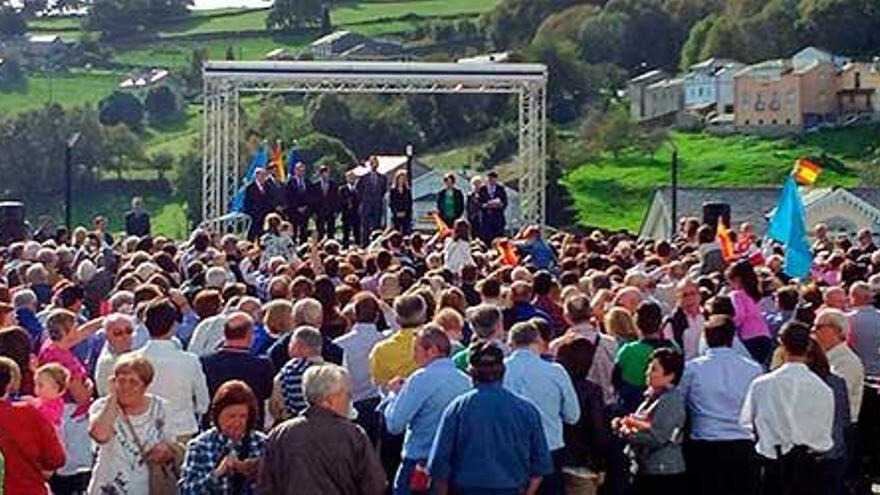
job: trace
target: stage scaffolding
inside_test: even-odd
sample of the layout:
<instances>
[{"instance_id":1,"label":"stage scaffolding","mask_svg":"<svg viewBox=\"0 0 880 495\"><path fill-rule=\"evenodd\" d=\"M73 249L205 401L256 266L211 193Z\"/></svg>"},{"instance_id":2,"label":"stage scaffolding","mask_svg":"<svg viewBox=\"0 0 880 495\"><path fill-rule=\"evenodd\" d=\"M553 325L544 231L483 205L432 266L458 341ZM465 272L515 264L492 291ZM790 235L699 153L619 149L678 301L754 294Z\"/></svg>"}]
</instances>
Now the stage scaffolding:
<instances>
[{"instance_id":1,"label":"stage scaffolding","mask_svg":"<svg viewBox=\"0 0 880 495\"><path fill-rule=\"evenodd\" d=\"M518 164L522 172L519 181L522 223L545 225L546 214L546 101L547 67L537 64L483 63L397 63L375 62L283 62L207 61L203 68L204 91L203 158L203 195L202 214L206 224L219 232L240 231L247 219L229 212L230 203L243 182L241 171L243 158L240 154L240 98L242 94L268 93L419 94L515 94L518 98Z\"/></svg>"}]
</instances>

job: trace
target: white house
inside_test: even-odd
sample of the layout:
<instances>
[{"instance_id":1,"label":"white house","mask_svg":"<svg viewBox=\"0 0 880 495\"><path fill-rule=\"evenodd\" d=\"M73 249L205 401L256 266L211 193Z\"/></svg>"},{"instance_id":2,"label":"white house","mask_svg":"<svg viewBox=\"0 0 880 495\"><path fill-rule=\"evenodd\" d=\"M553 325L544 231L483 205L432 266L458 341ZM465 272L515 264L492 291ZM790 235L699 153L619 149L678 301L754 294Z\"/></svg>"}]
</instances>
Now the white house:
<instances>
[{"instance_id":1,"label":"white house","mask_svg":"<svg viewBox=\"0 0 880 495\"><path fill-rule=\"evenodd\" d=\"M690 67L690 72L684 76L685 106L691 107L715 104L718 114L734 113L734 88L733 75L746 66L742 63L729 59L711 58Z\"/></svg>"},{"instance_id":2,"label":"white house","mask_svg":"<svg viewBox=\"0 0 880 495\"><path fill-rule=\"evenodd\" d=\"M791 57L792 62L795 67L799 67L808 65L813 62L821 62L833 64L839 68L843 68L851 59L843 56L833 54L825 50L812 46L808 46L803 48Z\"/></svg>"},{"instance_id":3,"label":"white house","mask_svg":"<svg viewBox=\"0 0 880 495\"><path fill-rule=\"evenodd\" d=\"M839 187L827 188L801 188L806 215L807 230L817 223L826 223L831 233L855 234L860 228L868 228L874 233L880 232L880 209L873 205L880 205L880 188L861 187L848 189ZM677 216L702 218L702 205L708 202L717 202L729 204L731 211L731 225L736 227L743 222L750 222L758 235L763 234L780 198L782 189L778 187L740 188L697 188L686 187L678 189L677 200ZM665 186L656 189L639 231L639 237L653 239L667 238L672 234L674 227L671 220L671 187Z\"/></svg>"}]
</instances>

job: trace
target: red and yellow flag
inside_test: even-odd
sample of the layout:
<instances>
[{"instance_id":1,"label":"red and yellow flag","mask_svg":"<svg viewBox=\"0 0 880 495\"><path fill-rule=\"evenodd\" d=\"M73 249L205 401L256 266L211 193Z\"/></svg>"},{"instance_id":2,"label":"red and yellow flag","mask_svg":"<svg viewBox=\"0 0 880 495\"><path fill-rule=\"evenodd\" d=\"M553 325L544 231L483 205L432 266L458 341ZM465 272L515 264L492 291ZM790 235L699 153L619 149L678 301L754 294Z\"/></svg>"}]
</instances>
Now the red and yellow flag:
<instances>
[{"instance_id":1,"label":"red and yellow flag","mask_svg":"<svg viewBox=\"0 0 880 495\"><path fill-rule=\"evenodd\" d=\"M286 181L286 172L283 157L281 142L280 140L276 140L271 152L270 163L270 170L274 169L276 173L276 177L279 183L282 183Z\"/></svg>"},{"instance_id":2,"label":"red and yellow flag","mask_svg":"<svg viewBox=\"0 0 880 495\"><path fill-rule=\"evenodd\" d=\"M441 237L446 237L452 233L452 229L441 219L439 215L436 211L432 213L432 217L435 223L437 230L437 232L441 234Z\"/></svg>"},{"instance_id":3,"label":"red and yellow flag","mask_svg":"<svg viewBox=\"0 0 880 495\"><path fill-rule=\"evenodd\" d=\"M728 228L724 223L723 219L719 218L718 220L716 237L721 247L722 255L725 261L732 261L736 256L733 242L730 236L730 232Z\"/></svg>"},{"instance_id":4,"label":"red and yellow flag","mask_svg":"<svg viewBox=\"0 0 880 495\"><path fill-rule=\"evenodd\" d=\"M813 185L820 174L822 170L822 167L815 163L805 158L801 158L795 161L794 169L792 173L797 183L809 186Z\"/></svg>"},{"instance_id":5,"label":"red and yellow flag","mask_svg":"<svg viewBox=\"0 0 880 495\"><path fill-rule=\"evenodd\" d=\"M497 242L497 249L500 255L502 264L508 266L517 266L519 263L519 257L513 244L509 239L503 239Z\"/></svg>"}]
</instances>

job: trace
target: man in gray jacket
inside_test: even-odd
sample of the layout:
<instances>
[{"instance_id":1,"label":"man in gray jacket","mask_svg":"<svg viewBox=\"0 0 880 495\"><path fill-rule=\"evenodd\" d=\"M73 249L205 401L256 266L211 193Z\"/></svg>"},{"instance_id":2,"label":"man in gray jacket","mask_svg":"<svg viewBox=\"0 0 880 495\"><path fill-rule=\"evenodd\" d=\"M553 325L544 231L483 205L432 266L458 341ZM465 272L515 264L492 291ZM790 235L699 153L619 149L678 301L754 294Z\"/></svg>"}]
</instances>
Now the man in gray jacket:
<instances>
[{"instance_id":1,"label":"man in gray jacket","mask_svg":"<svg viewBox=\"0 0 880 495\"><path fill-rule=\"evenodd\" d=\"M384 213L384 198L388 188L387 183L387 178L378 171L379 165L377 156L371 156L369 163L371 171L359 179L356 188L357 195L360 207L361 231L361 245L366 246L369 242L373 230L382 228Z\"/></svg>"}]
</instances>

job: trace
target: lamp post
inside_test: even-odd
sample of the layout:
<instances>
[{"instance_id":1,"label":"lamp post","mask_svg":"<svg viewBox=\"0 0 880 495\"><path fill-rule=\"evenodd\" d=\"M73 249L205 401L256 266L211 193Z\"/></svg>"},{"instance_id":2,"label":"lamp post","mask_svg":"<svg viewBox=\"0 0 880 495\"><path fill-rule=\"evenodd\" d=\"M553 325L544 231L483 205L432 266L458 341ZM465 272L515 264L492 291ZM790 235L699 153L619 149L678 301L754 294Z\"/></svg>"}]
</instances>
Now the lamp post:
<instances>
[{"instance_id":1,"label":"lamp post","mask_svg":"<svg viewBox=\"0 0 880 495\"><path fill-rule=\"evenodd\" d=\"M406 147L406 158L407 156L406 166L407 180L409 184L410 195L412 195L412 189L414 181L412 176L413 158L414 151L412 145L408 144ZM413 220L413 205L411 200L410 203L409 219Z\"/></svg>"},{"instance_id":2,"label":"lamp post","mask_svg":"<svg viewBox=\"0 0 880 495\"><path fill-rule=\"evenodd\" d=\"M81 132L76 132L70 136L66 142L65 151L65 225L68 231L71 232L72 224L71 218L72 210L72 154L73 148L81 137Z\"/></svg>"},{"instance_id":3,"label":"lamp post","mask_svg":"<svg viewBox=\"0 0 880 495\"><path fill-rule=\"evenodd\" d=\"M677 195L678 189L678 158L679 150L675 143L670 139L667 140L672 149L671 162L671 234L670 238L673 238L676 230L678 213Z\"/></svg>"}]
</instances>

